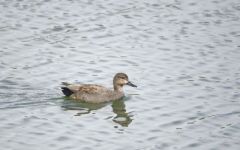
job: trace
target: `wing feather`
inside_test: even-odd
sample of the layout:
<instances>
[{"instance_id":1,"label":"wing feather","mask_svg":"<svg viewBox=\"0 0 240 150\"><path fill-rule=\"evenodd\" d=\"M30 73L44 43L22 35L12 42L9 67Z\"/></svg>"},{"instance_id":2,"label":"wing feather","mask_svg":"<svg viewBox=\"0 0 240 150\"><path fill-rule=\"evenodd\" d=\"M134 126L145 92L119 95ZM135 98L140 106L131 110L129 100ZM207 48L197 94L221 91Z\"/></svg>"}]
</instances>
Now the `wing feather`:
<instances>
[{"instance_id":1,"label":"wing feather","mask_svg":"<svg viewBox=\"0 0 240 150\"><path fill-rule=\"evenodd\" d=\"M104 87L99 85L89 84L71 84L67 86L66 87L75 93L75 92L79 93L77 92L88 94L95 94L103 92L107 90L108 90L108 89Z\"/></svg>"}]
</instances>

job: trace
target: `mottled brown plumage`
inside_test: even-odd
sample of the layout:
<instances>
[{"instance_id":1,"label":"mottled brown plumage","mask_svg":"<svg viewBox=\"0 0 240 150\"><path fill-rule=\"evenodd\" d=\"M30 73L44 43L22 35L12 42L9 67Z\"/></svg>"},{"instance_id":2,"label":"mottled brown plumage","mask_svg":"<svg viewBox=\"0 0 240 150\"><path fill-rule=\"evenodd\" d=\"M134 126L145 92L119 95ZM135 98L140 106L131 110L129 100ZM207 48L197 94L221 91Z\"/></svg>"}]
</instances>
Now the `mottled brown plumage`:
<instances>
[{"instance_id":1,"label":"mottled brown plumage","mask_svg":"<svg viewBox=\"0 0 240 150\"><path fill-rule=\"evenodd\" d=\"M62 87L62 91L64 94L72 99L93 103L98 103L105 102L122 98L124 96L123 87L125 85L129 85L133 87L136 87L136 85L132 84L129 80L128 82L128 77L126 74L122 73L118 73L114 76L113 81L113 88L114 90L109 89L100 85L90 84L71 84L64 82L63 83L64 87Z\"/></svg>"}]
</instances>

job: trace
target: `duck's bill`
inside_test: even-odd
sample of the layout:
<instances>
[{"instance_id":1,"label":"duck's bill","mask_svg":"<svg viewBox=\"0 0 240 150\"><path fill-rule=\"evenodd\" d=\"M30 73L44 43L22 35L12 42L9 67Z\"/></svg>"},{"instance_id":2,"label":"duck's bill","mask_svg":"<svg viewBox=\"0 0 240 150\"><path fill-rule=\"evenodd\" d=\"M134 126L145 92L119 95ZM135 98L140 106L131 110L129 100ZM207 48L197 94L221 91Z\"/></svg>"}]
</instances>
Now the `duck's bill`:
<instances>
[{"instance_id":1,"label":"duck's bill","mask_svg":"<svg viewBox=\"0 0 240 150\"><path fill-rule=\"evenodd\" d=\"M134 87L138 87L132 83L129 81L128 81L127 85Z\"/></svg>"}]
</instances>

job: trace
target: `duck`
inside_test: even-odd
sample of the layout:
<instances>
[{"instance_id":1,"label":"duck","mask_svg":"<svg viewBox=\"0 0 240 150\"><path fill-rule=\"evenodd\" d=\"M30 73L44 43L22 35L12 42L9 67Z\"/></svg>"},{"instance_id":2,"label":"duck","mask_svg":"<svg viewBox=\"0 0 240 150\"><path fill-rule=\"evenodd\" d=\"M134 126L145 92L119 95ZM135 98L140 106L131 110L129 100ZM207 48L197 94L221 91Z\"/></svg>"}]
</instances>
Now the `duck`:
<instances>
[{"instance_id":1,"label":"duck","mask_svg":"<svg viewBox=\"0 0 240 150\"><path fill-rule=\"evenodd\" d=\"M105 87L101 85L93 84L73 84L65 82L62 82L63 87L62 85L61 89L63 94L71 99L83 102L94 103L100 103L112 101L120 99L122 99L124 96L123 86L128 85L132 87L137 87L136 85L129 81L127 74L123 73L116 73L114 77L113 78L113 89L110 89Z\"/></svg>"}]
</instances>

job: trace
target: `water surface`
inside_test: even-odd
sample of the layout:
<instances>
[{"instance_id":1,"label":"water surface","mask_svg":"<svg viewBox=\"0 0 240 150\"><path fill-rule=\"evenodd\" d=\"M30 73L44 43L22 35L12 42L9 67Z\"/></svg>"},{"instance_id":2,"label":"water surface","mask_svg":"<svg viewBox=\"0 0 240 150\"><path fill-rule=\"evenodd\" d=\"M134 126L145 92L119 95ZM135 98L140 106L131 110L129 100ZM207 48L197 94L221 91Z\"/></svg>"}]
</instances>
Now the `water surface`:
<instances>
[{"instance_id":1,"label":"water surface","mask_svg":"<svg viewBox=\"0 0 240 150\"><path fill-rule=\"evenodd\" d=\"M189 0L185 1L171 0L150 0L146 1L128 0L119 1L107 0L90 1L84 0L41 0L37 1L23 0L1 0L0 5L0 133L1 150L40 150L44 149L59 150L78 150L111 149L115 150L130 149L140 150L173 149L238 150L240 143L240 51L240 2L236 0L213 0L205 1ZM138 85L137 89L129 87L125 88L126 97L122 100L109 103L96 105L76 102L63 98L59 88L62 81L86 83L98 83L111 87L113 75L118 72L126 72L133 83Z\"/></svg>"}]
</instances>

